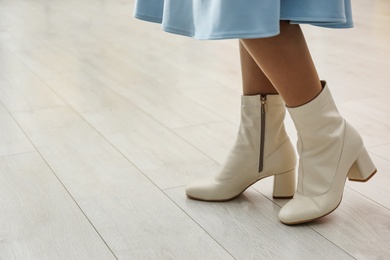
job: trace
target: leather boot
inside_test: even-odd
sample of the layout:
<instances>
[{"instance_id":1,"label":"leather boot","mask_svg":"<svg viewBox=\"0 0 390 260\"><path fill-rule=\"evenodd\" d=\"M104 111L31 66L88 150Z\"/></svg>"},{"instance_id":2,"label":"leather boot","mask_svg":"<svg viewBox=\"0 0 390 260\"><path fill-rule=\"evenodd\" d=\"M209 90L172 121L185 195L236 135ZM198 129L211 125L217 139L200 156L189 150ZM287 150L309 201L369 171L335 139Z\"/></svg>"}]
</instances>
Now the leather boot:
<instances>
[{"instance_id":1,"label":"leather boot","mask_svg":"<svg viewBox=\"0 0 390 260\"><path fill-rule=\"evenodd\" d=\"M292 198L295 190L295 175L296 157L294 149L284 128L285 107L284 103L279 95L257 95L255 96L242 96L241 119L236 141L227 158L221 170L214 178L210 178L199 180L189 184L186 189L186 193L189 198L206 201L225 201L230 200L238 196L250 186L263 178L274 175L274 185L273 196L276 198Z\"/></svg>"},{"instance_id":2,"label":"leather boot","mask_svg":"<svg viewBox=\"0 0 390 260\"><path fill-rule=\"evenodd\" d=\"M297 129L298 139L297 147L299 156L298 180L297 191L292 199L280 210L279 217L282 223L290 225L308 222L323 217L336 209L341 201L347 176L351 181L366 181L375 174L376 169L365 148L361 137L354 128L342 118L337 109L326 83L322 82L323 90L315 99L304 105L294 108L287 108Z\"/></svg>"}]
</instances>

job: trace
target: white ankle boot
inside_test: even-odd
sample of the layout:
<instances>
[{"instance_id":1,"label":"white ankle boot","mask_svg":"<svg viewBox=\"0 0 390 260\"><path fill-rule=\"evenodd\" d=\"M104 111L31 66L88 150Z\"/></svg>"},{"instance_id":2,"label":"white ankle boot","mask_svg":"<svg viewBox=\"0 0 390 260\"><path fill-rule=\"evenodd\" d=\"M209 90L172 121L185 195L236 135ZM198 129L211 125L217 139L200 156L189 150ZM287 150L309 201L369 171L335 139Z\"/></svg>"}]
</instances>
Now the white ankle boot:
<instances>
[{"instance_id":1,"label":"white ankle boot","mask_svg":"<svg viewBox=\"0 0 390 260\"><path fill-rule=\"evenodd\" d=\"M255 96L242 96L241 119L238 133L235 144L229 154L219 174L213 178L204 179L189 184L186 189L186 193L189 198L207 201L224 201L232 199L238 196L250 186L261 179L270 176L275 175L273 196L276 198L290 198L294 195L295 189L295 176L296 156L292 145L284 128L285 106L279 95L259 95Z\"/></svg>"},{"instance_id":2,"label":"white ankle boot","mask_svg":"<svg viewBox=\"0 0 390 260\"><path fill-rule=\"evenodd\" d=\"M355 129L342 118L337 109L330 92L324 81L323 90L314 100L302 106L288 109L296 127L298 136L298 152L300 157L299 162L297 191L293 199L282 208L279 214L279 218L282 223L292 225L311 221L327 215L337 208L341 201L343 193L346 177L354 181L367 181L375 173L376 169L365 148L362 139Z\"/></svg>"}]
</instances>

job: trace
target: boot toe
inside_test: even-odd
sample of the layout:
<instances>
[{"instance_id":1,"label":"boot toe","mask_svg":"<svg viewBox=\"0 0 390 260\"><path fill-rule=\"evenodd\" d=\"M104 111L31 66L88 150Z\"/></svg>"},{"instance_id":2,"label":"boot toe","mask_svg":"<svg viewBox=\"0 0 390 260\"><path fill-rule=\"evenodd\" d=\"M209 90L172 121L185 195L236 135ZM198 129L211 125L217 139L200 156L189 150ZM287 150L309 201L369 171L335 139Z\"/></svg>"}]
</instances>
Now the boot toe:
<instances>
[{"instance_id":1,"label":"boot toe","mask_svg":"<svg viewBox=\"0 0 390 260\"><path fill-rule=\"evenodd\" d=\"M185 190L187 196L192 199L203 200L208 201L206 200L211 200L215 199L212 193L212 191L216 188L213 188L212 181L209 179L201 179L188 184Z\"/></svg>"},{"instance_id":2,"label":"boot toe","mask_svg":"<svg viewBox=\"0 0 390 260\"><path fill-rule=\"evenodd\" d=\"M215 179L203 179L190 183L186 188L186 193L189 198L198 200L219 202L231 200L237 196L246 188L242 188L242 185L237 185L237 183L233 182L222 183Z\"/></svg>"},{"instance_id":3,"label":"boot toe","mask_svg":"<svg viewBox=\"0 0 390 260\"><path fill-rule=\"evenodd\" d=\"M279 213L279 218L281 222L287 225L291 225L304 223L316 220L327 215L333 211L339 206L341 200L336 199L342 196L340 195L329 192L322 195L313 197L307 197L297 192L293 199L288 202L281 210Z\"/></svg>"},{"instance_id":4,"label":"boot toe","mask_svg":"<svg viewBox=\"0 0 390 260\"><path fill-rule=\"evenodd\" d=\"M312 221L324 215L321 211L321 207L311 198L294 198L287 203L279 212L279 218L281 222L287 225L291 225L304 223Z\"/></svg>"}]
</instances>

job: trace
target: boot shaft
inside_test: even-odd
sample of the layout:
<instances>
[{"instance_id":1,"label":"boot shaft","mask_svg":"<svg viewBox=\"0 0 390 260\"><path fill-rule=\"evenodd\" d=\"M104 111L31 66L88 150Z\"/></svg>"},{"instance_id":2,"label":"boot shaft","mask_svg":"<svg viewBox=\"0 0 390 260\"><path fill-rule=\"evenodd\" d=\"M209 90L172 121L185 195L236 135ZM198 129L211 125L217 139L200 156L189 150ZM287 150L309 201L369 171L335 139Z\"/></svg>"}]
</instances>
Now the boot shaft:
<instances>
[{"instance_id":1,"label":"boot shaft","mask_svg":"<svg viewBox=\"0 0 390 260\"><path fill-rule=\"evenodd\" d=\"M257 95L253 96L242 96L241 115L240 123L236 140L224 164L222 172L219 176L221 181L231 178L231 174L246 171L256 165L258 172L262 172L264 160L268 157L284 143L288 138L284 125L284 120L286 111L284 103L279 95ZM244 162L237 165L236 158L245 158Z\"/></svg>"},{"instance_id":2,"label":"boot shaft","mask_svg":"<svg viewBox=\"0 0 390 260\"><path fill-rule=\"evenodd\" d=\"M288 109L297 131L298 137L297 148L299 156L298 182L297 191L307 196L313 196L326 193L334 179L334 174L337 170L344 143L344 139L346 128L346 122L340 114L336 106L329 89L325 82L322 92L314 99L308 103L299 107Z\"/></svg>"}]
</instances>

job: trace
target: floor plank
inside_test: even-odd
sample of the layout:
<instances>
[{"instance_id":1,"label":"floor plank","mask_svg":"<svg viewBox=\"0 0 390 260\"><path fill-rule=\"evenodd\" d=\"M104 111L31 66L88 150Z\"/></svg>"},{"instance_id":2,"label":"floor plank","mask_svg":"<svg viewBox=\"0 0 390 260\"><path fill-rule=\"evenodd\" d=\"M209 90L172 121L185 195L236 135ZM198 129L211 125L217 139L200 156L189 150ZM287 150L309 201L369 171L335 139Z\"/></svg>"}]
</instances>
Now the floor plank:
<instances>
[{"instance_id":1,"label":"floor plank","mask_svg":"<svg viewBox=\"0 0 390 260\"><path fill-rule=\"evenodd\" d=\"M343 249L357 259L365 260L366 259L386 259L390 254L390 248L387 246L388 242L386 238L390 237L390 210L382 207L358 193L348 188L344 194L342 203L338 209L330 216L310 224L313 229Z\"/></svg>"},{"instance_id":2,"label":"floor plank","mask_svg":"<svg viewBox=\"0 0 390 260\"><path fill-rule=\"evenodd\" d=\"M7 155L29 152L35 151L35 149L28 139L24 134L12 117L3 105L1 101L0 102L0 156Z\"/></svg>"},{"instance_id":3,"label":"floor plank","mask_svg":"<svg viewBox=\"0 0 390 260\"><path fill-rule=\"evenodd\" d=\"M28 68L24 65L22 61L18 59L16 55L10 52L8 48L5 48L5 46L1 46L0 49L0 80L7 78L11 76L15 77L16 76L23 77L26 73L30 72Z\"/></svg>"},{"instance_id":4,"label":"floor plank","mask_svg":"<svg viewBox=\"0 0 390 260\"><path fill-rule=\"evenodd\" d=\"M194 176L209 176L220 166L167 128L133 105L126 99L95 79L87 77L73 79L62 79L50 82L50 86L71 106L79 113L98 131L159 187L163 189L183 185L192 180Z\"/></svg>"},{"instance_id":5,"label":"floor plank","mask_svg":"<svg viewBox=\"0 0 390 260\"><path fill-rule=\"evenodd\" d=\"M61 99L54 93L48 87L45 82L44 82L31 72L25 72L22 77L15 75L9 76L8 78L1 80L0 78L0 99L10 112L20 111L24 111L43 108L52 107L64 106L65 105Z\"/></svg>"},{"instance_id":6,"label":"floor plank","mask_svg":"<svg viewBox=\"0 0 390 260\"><path fill-rule=\"evenodd\" d=\"M53 108L49 109L15 113L16 118L52 169L53 169L75 199L80 207L117 257L123 259L185 259L196 258L200 259L206 256L217 259L227 259L231 257L211 238L152 183L142 174L119 152L114 148L86 122L72 110L67 108Z\"/></svg>"},{"instance_id":7,"label":"floor plank","mask_svg":"<svg viewBox=\"0 0 390 260\"><path fill-rule=\"evenodd\" d=\"M226 121L216 122L187 127L179 128L173 130L179 135L201 151L206 154L217 162L222 165L231 147L234 143L237 133L237 125Z\"/></svg>"},{"instance_id":8,"label":"floor plank","mask_svg":"<svg viewBox=\"0 0 390 260\"><path fill-rule=\"evenodd\" d=\"M44 161L36 152L32 152L0 157L0 259L7 259L116 259L75 202Z\"/></svg>"},{"instance_id":9,"label":"floor plank","mask_svg":"<svg viewBox=\"0 0 390 260\"><path fill-rule=\"evenodd\" d=\"M185 211L200 225L223 246L228 249L229 253L237 259L347 259L354 259L352 257L322 236L307 226L293 227L289 227L281 224L277 218L277 214L280 208L261 194L251 189L233 201L223 203L203 202L191 200L182 196L183 191L181 187L164 191Z\"/></svg>"}]
</instances>

